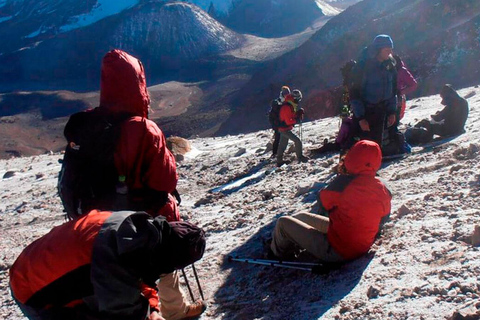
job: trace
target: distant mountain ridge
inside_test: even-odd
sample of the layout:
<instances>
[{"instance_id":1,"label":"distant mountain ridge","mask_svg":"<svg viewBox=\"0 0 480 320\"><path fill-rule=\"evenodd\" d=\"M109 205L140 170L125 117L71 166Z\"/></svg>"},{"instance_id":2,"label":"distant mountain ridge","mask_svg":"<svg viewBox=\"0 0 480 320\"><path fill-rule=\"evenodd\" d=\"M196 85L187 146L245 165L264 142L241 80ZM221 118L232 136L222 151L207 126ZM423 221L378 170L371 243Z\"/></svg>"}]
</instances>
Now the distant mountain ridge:
<instances>
[{"instance_id":1,"label":"distant mountain ridge","mask_svg":"<svg viewBox=\"0 0 480 320\"><path fill-rule=\"evenodd\" d=\"M141 59L147 67L149 74L162 74L166 70L172 70L207 56L217 55L239 46L243 42L243 37L225 27L202 10L194 5L182 2L167 3L163 1L147 1L85 27L74 29L59 36L47 38L25 49L3 54L0 58L0 85L8 89L16 85L20 88L33 80L49 89L62 84L68 88L83 90L98 88L99 70L102 56L110 49L117 48L125 50Z\"/></svg>"}]
</instances>

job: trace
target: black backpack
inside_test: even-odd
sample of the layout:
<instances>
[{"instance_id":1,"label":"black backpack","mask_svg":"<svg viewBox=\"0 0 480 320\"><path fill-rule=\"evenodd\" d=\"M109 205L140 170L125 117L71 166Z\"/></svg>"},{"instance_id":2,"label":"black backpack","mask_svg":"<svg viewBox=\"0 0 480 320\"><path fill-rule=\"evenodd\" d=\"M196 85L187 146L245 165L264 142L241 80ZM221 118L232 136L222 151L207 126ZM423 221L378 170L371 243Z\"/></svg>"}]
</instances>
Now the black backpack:
<instances>
[{"instance_id":1,"label":"black backpack","mask_svg":"<svg viewBox=\"0 0 480 320\"><path fill-rule=\"evenodd\" d=\"M282 106L283 105L281 101L277 99L273 99L270 104L270 109L268 113L269 121L271 125L273 130L277 130L282 127L285 127L286 125L284 121L280 121L280 110Z\"/></svg>"},{"instance_id":2,"label":"black backpack","mask_svg":"<svg viewBox=\"0 0 480 320\"><path fill-rule=\"evenodd\" d=\"M64 130L64 134L69 144L66 148L58 180L57 189L65 210L67 218L73 219L87 212L91 203L101 199L106 201L116 193L115 188L118 178L114 162L114 153L120 133L120 123L128 117L126 116L114 118L105 114L101 108L79 112L71 115Z\"/></svg>"}]
</instances>

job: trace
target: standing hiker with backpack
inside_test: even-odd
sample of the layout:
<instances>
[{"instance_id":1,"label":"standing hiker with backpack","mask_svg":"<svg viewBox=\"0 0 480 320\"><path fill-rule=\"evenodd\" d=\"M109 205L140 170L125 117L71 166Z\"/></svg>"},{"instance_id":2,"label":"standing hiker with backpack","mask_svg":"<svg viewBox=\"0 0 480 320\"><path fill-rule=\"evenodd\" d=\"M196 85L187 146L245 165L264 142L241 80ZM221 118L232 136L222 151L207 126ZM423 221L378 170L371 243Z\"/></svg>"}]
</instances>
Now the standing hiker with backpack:
<instances>
[{"instance_id":1,"label":"standing hiker with backpack","mask_svg":"<svg viewBox=\"0 0 480 320\"><path fill-rule=\"evenodd\" d=\"M290 88L287 86L282 86L279 97L271 101L270 108L268 114L270 123L274 132L273 138L272 153L272 157L275 157L277 155L278 147L280 140L280 133L278 129L280 125L279 114L281 107L285 101L287 95L291 94Z\"/></svg>"},{"instance_id":2,"label":"standing hiker with backpack","mask_svg":"<svg viewBox=\"0 0 480 320\"><path fill-rule=\"evenodd\" d=\"M103 57L101 75L100 106L92 110L75 114L71 116L65 128L65 134L68 143L58 184L59 194L69 217L74 218L88 213L93 209L115 211L126 210L145 211L153 217L164 216L169 221L180 221L178 206L180 198L176 189L178 178L174 156L167 148L165 137L154 121L148 119L150 99L147 89L144 68L139 60L125 52L117 49L109 52ZM162 316L168 320L175 320L198 316L205 310L206 306L202 300L189 304L179 285L178 271L161 275L158 286Z\"/></svg>"},{"instance_id":3,"label":"standing hiker with backpack","mask_svg":"<svg viewBox=\"0 0 480 320\"><path fill-rule=\"evenodd\" d=\"M284 216L279 218L273 231L269 255L272 258L276 257L282 260L289 260L294 258L297 249L304 249L309 253L324 262L338 263L356 259L367 252L380 232L383 225L388 219L391 208L391 193L381 180L376 177L376 173L381 166L382 156L380 148L376 142L365 140L360 140L345 155L344 163L347 173L346 175L339 175L319 193L319 201L322 212L325 216L308 213L299 213L292 216Z\"/></svg>"},{"instance_id":4,"label":"standing hiker with backpack","mask_svg":"<svg viewBox=\"0 0 480 320\"><path fill-rule=\"evenodd\" d=\"M300 90L294 89L291 94L286 96L285 100L280 109L279 118L281 124L278 129L280 133L280 140L277 155L277 166L279 167L286 163L283 159L283 155L287 147L289 139L293 141L295 145L295 153L299 162L306 162L310 159L303 155L302 142L299 137L292 132L294 125L302 121L304 116L304 109L297 106L302 99L302 94Z\"/></svg>"},{"instance_id":5,"label":"standing hiker with backpack","mask_svg":"<svg viewBox=\"0 0 480 320\"><path fill-rule=\"evenodd\" d=\"M203 230L187 222L167 222L164 217L154 218L144 212L125 211L115 212L93 210L86 215L53 228L50 232L33 242L24 249L10 269L10 286L13 298L28 319L43 320L122 320L166 320L160 313L159 302L155 287L160 274L170 273L174 270L181 269L203 257L205 246L205 235Z\"/></svg>"},{"instance_id":6,"label":"standing hiker with backpack","mask_svg":"<svg viewBox=\"0 0 480 320\"><path fill-rule=\"evenodd\" d=\"M395 66L395 60L392 55L393 51L393 42L390 36L382 34L375 37L371 45L363 49L360 57L353 71L353 82L350 94L351 103L358 137L362 139L368 139L376 142L382 147L383 134L385 127L390 127L394 125L396 121L396 117L397 97L396 93L397 87L397 74Z\"/></svg>"}]
</instances>

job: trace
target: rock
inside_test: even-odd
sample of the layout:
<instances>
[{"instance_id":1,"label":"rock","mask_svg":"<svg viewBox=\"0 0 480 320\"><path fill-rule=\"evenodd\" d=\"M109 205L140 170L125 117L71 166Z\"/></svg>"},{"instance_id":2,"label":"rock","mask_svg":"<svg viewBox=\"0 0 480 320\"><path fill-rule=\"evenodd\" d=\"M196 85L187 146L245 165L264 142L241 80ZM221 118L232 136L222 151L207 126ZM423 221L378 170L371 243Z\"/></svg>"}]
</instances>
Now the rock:
<instances>
[{"instance_id":1,"label":"rock","mask_svg":"<svg viewBox=\"0 0 480 320\"><path fill-rule=\"evenodd\" d=\"M367 291L367 296L370 300L371 299L377 298L380 292L379 289L376 288L372 286L371 285Z\"/></svg>"},{"instance_id":2,"label":"rock","mask_svg":"<svg viewBox=\"0 0 480 320\"><path fill-rule=\"evenodd\" d=\"M411 214L411 210L406 205L402 205L397 211L397 217L400 218L408 214Z\"/></svg>"},{"instance_id":3,"label":"rock","mask_svg":"<svg viewBox=\"0 0 480 320\"><path fill-rule=\"evenodd\" d=\"M8 171L3 175L3 179L7 179L13 177L16 173L16 171Z\"/></svg>"},{"instance_id":4,"label":"rock","mask_svg":"<svg viewBox=\"0 0 480 320\"><path fill-rule=\"evenodd\" d=\"M176 162L180 162L184 160L185 158L185 156L181 154L177 154L173 156L175 157L175 160Z\"/></svg>"},{"instance_id":5,"label":"rock","mask_svg":"<svg viewBox=\"0 0 480 320\"><path fill-rule=\"evenodd\" d=\"M247 149L246 151L246 148L241 148L235 153L234 157L237 157L242 155L246 153Z\"/></svg>"},{"instance_id":6,"label":"rock","mask_svg":"<svg viewBox=\"0 0 480 320\"><path fill-rule=\"evenodd\" d=\"M453 313L452 316L445 318L448 320L480 320L480 310L478 310L474 304L470 302L463 306L458 310Z\"/></svg>"},{"instance_id":7,"label":"rock","mask_svg":"<svg viewBox=\"0 0 480 320\"><path fill-rule=\"evenodd\" d=\"M313 186L313 184L312 183L308 183L302 182L304 183L300 183L297 188L297 193L296 191L295 197L297 197L306 193L310 191Z\"/></svg>"},{"instance_id":8,"label":"rock","mask_svg":"<svg viewBox=\"0 0 480 320\"><path fill-rule=\"evenodd\" d=\"M175 156L179 154L184 155L190 151L191 151L191 146L190 142L186 139L180 137L174 136L173 136L166 139L167 147L172 153Z\"/></svg>"},{"instance_id":9,"label":"rock","mask_svg":"<svg viewBox=\"0 0 480 320\"><path fill-rule=\"evenodd\" d=\"M44 174L42 173L37 173L35 176L37 180L43 178L44 176Z\"/></svg>"},{"instance_id":10,"label":"rock","mask_svg":"<svg viewBox=\"0 0 480 320\"><path fill-rule=\"evenodd\" d=\"M476 247L479 247L480 245L480 225L476 225L474 229L474 231L471 237L471 244Z\"/></svg>"}]
</instances>

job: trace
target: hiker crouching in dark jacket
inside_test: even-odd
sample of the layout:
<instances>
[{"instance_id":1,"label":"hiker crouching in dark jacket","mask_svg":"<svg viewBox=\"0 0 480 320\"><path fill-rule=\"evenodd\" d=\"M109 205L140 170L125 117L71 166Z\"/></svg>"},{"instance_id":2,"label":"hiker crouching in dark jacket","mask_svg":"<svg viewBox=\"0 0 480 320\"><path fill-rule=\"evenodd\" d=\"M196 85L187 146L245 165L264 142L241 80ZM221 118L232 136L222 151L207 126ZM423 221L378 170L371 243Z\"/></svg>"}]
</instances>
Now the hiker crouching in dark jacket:
<instances>
[{"instance_id":1,"label":"hiker crouching in dark jacket","mask_svg":"<svg viewBox=\"0 0 480 320\"><path fill-rule=\"evenodd\" d=\"M273 237L270 248L273 254L279 258L288 259L292 257L297 247L305 250L322 261L335 263L342 262L358 258L367 252L373 243L383 224L388 218L391 208L391 194L387 188L375 175L381 164L382 156L381 151L377 143L367 140L360 140L347 153L344 161L348 175L340 175L324 189L319 192L319 200L321 208L327 213L329 217L308 213L299 213L292 216L284 216L279 219L273 231Z\"/></svg>"},{"instance_id":2,"label":"hiker crouching in dark jacket","mask_svg":"<svg viewBox=\"0 0 480 320\"><path fill-rule=\"evenodd\" d=\"M29 319L44 320L113 320L143 320L147 318L151 320L162 320L155 288L155 283L161 273L170 273L176 269L180 269L200 259L203 255L205 247L205 236L203 230L187 222L167 222L164 217L153 218L144 212L110 212L93 210L88 214L52 229L49 233L38 239L25 248L10 269L10 285L13 297L23 312Z\"/></svg>"},{"instance_id":3,"label":"hiker crouching in dark jacket","mask_svg":"<svg viewBox=\"0 0 480 320\"><path fill-rule=\"evenodd\" d=\"M389 35L378 35L374 40L372 44L364 49L356 65L353 70L353 77L354 81L351 93L351 104L358 133L357 136L362 139L368 139L377 142L381 148L382 144L383 131L387 125L389 127L395 124L396 119L397 95L396 97L397 85L397 77L395 65L395 60L392 55L393 49L393 42Z\"/></svg>"},{"instance_id":4,"label":"hiker crouching in dark jacket","mask_svg":"<svg viewBox=\"0 0 480 320\"><path fill-rule=\"evenodd\" d=\"M458 135L464 133L464 126L468 118L469 110L468 102L458 94L454 88L449 84L445 84L440 92L440 96L442 99L441 104L445 106L442 110L431 116L432 120L424 119L417 124L416 123L415 128L407 129L406 136L411 144L430 142L435 134L441 137L446 137Z\"/></svg>"}]
</instances>

